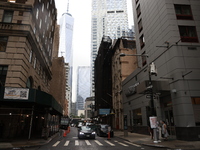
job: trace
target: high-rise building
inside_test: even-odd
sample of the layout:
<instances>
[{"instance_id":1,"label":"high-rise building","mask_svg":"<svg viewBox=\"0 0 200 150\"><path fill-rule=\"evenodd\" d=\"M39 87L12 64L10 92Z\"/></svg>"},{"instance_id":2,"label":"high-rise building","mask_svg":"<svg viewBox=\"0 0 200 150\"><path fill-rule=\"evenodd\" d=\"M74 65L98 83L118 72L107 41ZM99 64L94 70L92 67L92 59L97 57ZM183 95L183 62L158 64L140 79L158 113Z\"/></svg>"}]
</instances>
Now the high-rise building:
<instances>
[{"instance_id":1,"label":"high-rise building","mask_svg":"<svg viewBox=\"0 0 200 150\"><path fill-rule=\"evenodd\" d=\"M77 99L76 103L77 105L76 109L79 110L84 110L84 104L87 97L90 97L90 84L91 86L90 81L90 67L88 66L79 66L77 72Z\"/></svg>"},{"instance_id":2,"label":"high-rise building","mask_svg":"<svg viewBox=\"0 0 200 150\"><path fill-rule=\"evenodd\" d=\"M63 13L59 23L60 25L60 39L59 48L59 52L58 56L61 57L62 55L65 59L66 67L66 78L67 76L66 83L66 99L68 100L69 104L69 108L71 107L72 97L72 70L73 72L72 68L73 54L72 47L73 33L74 19L70 13L69 14L67 9L67 12ZM70 108L69 110L69 115L70 113ZM69 8L69 4L68 2L68 6Z\"/></svg>"},{"instance_id":3,"label":"high-rise building","mask_svg":"<svg viewBox=\"0 0 200 150\"><path fill-rule=\"evenodd\" d=\"M117 39L123 36L126 36L128 31L128 26L127 5L127 0L114 0L110 1L106 0L92 0L92 17L91 38L91 81L92 79L91 86L91 96L94 96L94 88L95 90L94 83L94 62L98 53L98 49L100 44L103 37L104 36L108 36L112 39Z\"/></svg>"},{"instance_id":4,"label":"high-rise building","mask_svg":"<svg viewBox=\"0 0 200 150\"><path fill-rule=\"evenodd\" d=\"M171 135L181 140L199 140L200 130L200 85L200 64L200 24L199 20L200 8L200 0L178 0L174 1L158 0L133 0L133 7L135 27L136 39L137 54L148 54L148 57L138 57L139 67L128 77L124 81L122 85L123 87L124 114L128 114L128 125L132 131L144 132L149 124L149 116L156 116L158 121L165 120ZM155 66L157 67L151 67L151 71L149 66Z\"/></svg>"}]
</instances>

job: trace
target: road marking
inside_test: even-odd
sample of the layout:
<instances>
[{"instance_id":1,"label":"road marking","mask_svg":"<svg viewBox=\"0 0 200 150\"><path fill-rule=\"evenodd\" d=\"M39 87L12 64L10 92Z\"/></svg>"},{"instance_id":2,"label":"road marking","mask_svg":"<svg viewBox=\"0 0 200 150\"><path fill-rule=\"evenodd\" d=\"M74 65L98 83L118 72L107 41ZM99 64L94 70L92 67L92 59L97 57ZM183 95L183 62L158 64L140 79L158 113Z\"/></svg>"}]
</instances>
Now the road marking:
<instances>
[{"instance_id":1,"label":"road marking","mask_svg":"<svg viewBox=\"0 0 200 150\"><path fill-rule=\"evenodd\" d=\"M127 141L124 141L124 142L137 147L141 147L141 146Z\"/></svg>"},{"instance_id":2,"label":"road marking","mask_svg":"<svg viewBox=\"0 0 200 150\"><path fill-rule=\"evenodd\" d=\"M129 146L125 144L117 141L113 141L116 142L121 145L128 147Z\"/></svg>"},{"instance_id":3,"label":"road marking","mask_svg":"<svg viewBox=\"0 0 200 150\"><path fill-rule=\"evenodd\" d=\"M66 141L64 145L64 146L68 146L69 145L69 141Z\"/></svg>"},{"instance_id":4,"label":"road marking","mask_svg":"<svg viewBox=\"0 0 200 150\"><path fill-rule=\"evenodd\" d=\"M95 141L98 145L102 146L103 144L102 145L99 141L95 140Z\"/></svg>"},{"instance_id":5,"label":"road marking","mask_svg":"<svg viewBox=\"0 0 200 150\"><path fill-rule=\"evenodd\" d=\"M57 141L52 147L56 147L60 142L61 141Z\"/></svg>"},{"instance_id":6,"label":"road marking","mask_svg":"<svg viewBox=\"0 0 200 150\"><path fill-rule=\"evenodd\" d=\"M105 142L112 146L114 146L116 145L106 140L105 141Z\"/></svg>"},{"instance_id":7,"label":"road marking","mask_svg":"<svg viewBox=\"0 0 200 150\"><path fill-rule=\"evenodd\" d=\"M87 140L85 140L85 141L87 145L91 145L91 143Z\"/></svg>"},{"instance_id":8,"label":"road marking","mask_svg":"<svg viewBox=\"0 0 200 150\"><path fill-rule=\"evenodd\" d=\"M77 140L75 140L75 146L79 145L79 141Z\"/></svg>"}]
</instances>

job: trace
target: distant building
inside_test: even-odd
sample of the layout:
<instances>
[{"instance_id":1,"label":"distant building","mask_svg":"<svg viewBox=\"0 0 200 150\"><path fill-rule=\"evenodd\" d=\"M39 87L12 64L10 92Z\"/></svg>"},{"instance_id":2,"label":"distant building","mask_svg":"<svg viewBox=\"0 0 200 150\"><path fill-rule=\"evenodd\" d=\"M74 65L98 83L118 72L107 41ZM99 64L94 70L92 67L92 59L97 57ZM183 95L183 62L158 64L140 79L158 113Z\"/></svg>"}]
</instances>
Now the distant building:
<instances>
[{"instance_id":1,"label":"distant building","mask_svg":"<svg viewBox=\"0 0 200 150\"><path fill-rule=\"evenodd\" d=\"M72 85L73 67L73 50L72 46L73 36L74 18L72 16L69 12L68 10L69 8L69 2L68 0L67 11L64 13L63 13L59 23L60 25L60 39L59 48L59 52L58 56L60 57L63 56L65 60L66 66L65 64L66 70L66 98L68 102L69 106L68 104L69 109L68 111L69 115L71 112L72 94Z\"/></svg>"},{"instance_id":2,"label":"distant building","mask_svg":"<svg viewBox=\"0 0 200 150\"><path fill-rule=\"evenodd\" d=\"M127 4L127 0L114 0L110 1L104 0L92 0L92 16L91 39L91 89L91 96L94 96L95 83L94 80L94 70L95 60L98 53L98 50L102 40L103 36L108 36L112 39L117 39L122 37L123 36L127 36L128 29L128 25Z\"/></svg>"},{"instance_id":3,"label":"distant building","mask_svg":"<svg viewBox=\"0 0 200 150\"><path fill-rule=\"evenodd\" d=\"M77 108L76 106L77 111L80 110L84 110L84 107L85 99L90 96L90 67L88 66L79 66L77 72L77 102L76 100Z\"/></svg>"}]
</instances>

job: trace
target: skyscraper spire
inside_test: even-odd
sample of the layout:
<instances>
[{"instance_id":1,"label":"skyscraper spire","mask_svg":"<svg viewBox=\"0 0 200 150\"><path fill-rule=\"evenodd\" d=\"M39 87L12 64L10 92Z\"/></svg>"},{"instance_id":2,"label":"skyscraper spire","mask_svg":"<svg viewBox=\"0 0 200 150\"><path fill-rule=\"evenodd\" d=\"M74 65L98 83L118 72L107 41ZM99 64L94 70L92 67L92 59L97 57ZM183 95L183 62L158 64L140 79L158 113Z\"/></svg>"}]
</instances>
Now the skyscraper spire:
<instances>
[{"instance_id":1,"label":"skyscraper spire","mask_svg":"<svg viewBox=\"0 0 200 150\"><path fill-rule=\"evenodd\" d=\"M67 9L67 14L69 11L69 0L68 0Z\"/></svg>"}]
</instances>

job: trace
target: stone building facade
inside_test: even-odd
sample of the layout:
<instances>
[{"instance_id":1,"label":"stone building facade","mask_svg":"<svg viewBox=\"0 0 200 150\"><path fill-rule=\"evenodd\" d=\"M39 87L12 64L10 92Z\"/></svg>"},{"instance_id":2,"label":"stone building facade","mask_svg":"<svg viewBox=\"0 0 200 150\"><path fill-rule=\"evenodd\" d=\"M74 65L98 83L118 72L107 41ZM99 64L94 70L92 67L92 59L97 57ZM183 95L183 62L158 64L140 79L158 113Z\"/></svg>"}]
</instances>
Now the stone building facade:
<instances>
[{"instance_id":1,"label":"stone building facade","mask_svg":"<svg viewBox=\"0 0 200 150\"><path fill-rule=\"evenodd\" d=\"M55 27L56 27L57 13L54 0L0 0L0 79L0 119L3 130L2 129L1 138L6 139L11 139L21 137L29 139L34 136L47 137L58 131L59 123L59 117L63 114L63 109L59 101L58 101L50 94L50 82L52 79L52 73L51 69L52 63L52 56Z\"/></svg>"}]
</instances>

